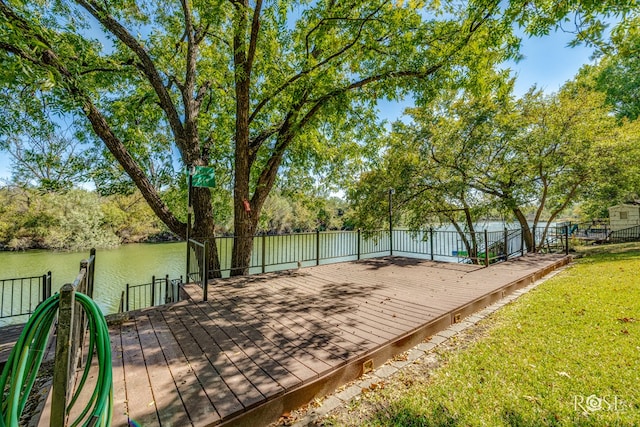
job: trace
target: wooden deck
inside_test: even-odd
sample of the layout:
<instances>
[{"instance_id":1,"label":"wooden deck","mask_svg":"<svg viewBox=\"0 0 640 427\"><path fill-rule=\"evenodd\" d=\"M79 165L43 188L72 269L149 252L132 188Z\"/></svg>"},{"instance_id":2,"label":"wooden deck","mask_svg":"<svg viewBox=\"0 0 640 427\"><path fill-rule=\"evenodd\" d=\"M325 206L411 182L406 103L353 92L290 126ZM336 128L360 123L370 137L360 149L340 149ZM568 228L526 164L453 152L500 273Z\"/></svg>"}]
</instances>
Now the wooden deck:
<instances>
[{"instance_id":1,"label":"wooden deck","mask_svg":"<svg viewBox=\"0 0 640 427\"><path fill-rule=\"evenodd\" d=\"M368 365L379 366L395 354L402 352L453 323L568 262L570 258L554 255L531 255L487 267L392 257L306 268L300 270L220 280L210 285L208 302L202 302L201 288L187 287L194 300L132 312L129 319L110 328L113 356L114 398L114 426L126 426L132 420L143 426L163 426L266 425L285 412L332 391L338 386L360 376Z\"/></svg>"},{"instance_id":2,"label":"wooden deck","mask_svg":"<svg viewBox=\"0 0 640 427\"><path fill-rule=\"evenodd\" d=\"M0 327L0 371L4 365L7 361L12 350L18 340L21 333L25 325L26 324L19 324L15 325L12 325Z\"/></svg>"}]
</instances>

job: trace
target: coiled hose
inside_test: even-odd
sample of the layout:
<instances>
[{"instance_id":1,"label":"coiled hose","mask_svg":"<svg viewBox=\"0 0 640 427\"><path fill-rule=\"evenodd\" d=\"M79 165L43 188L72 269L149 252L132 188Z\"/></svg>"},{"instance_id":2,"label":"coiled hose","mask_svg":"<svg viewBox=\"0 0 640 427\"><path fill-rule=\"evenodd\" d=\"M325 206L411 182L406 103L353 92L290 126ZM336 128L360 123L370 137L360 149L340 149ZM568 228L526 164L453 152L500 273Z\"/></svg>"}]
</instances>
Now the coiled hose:
<instances>
[{"instance_id":1,"label":"coiled hose","mask_svg":"<svg viewBox=\"0 0 640 427\"><path fill-rule=\"evenodd\" d=\"M2 402L0 406L0 427L17 427L34 383L44 355L52 325L55 321L60 301L60 294L56 293L38 306L27 323L4 368L0 377L0 390L2 394ZM89 338L88 357L81 380L66 410L67 415L78 398L88 377L95 352L99 371L95 387L87 404L73 422L68 424L72 426L110 426L112 417L113 401L112 371L109 335L105 318L96 303L86 295L76 292L75 298L86 314L88 321Z\"/></svg>"}]
</instances>

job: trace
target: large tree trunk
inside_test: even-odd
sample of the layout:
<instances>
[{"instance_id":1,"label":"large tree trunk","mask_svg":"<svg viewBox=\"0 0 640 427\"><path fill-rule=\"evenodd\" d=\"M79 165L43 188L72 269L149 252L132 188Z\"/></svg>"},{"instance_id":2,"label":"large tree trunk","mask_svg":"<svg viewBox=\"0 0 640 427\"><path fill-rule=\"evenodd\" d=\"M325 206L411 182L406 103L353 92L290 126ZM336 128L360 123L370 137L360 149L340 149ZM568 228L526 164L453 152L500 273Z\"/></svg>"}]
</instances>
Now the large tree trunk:
<instances>
[{"instance_id":1,"label":"large tree trunk","mask_svg":"<svg viewBox=\"0 0 640 427\"><path fill-rule=\"evenodd\" d=\"M206 273L208 278L217 278L221 277L221 272L220 263L217 245L215 239L215 226L211 204L211 196L209 188L192 188L192 202L194 218L194 224L191 233L191 237L195 240L201 243L207 242L207 248ZM202 268L201 261L201 254L197 248L196 253L200 268Z\"/></svg>"},{"instance_id":2,"label":"large tree trunk","mask_svg":"<svg viewBox=\"0 0 640 427\"><path fill-rule=\"evenodd\" d=\"M529 226L525 216L519 208L515 206L512 210L521 227L526 248L528 252L532 252L534 247L534 236L532 235L532 231Z\"/></svg>"}]
</instances>

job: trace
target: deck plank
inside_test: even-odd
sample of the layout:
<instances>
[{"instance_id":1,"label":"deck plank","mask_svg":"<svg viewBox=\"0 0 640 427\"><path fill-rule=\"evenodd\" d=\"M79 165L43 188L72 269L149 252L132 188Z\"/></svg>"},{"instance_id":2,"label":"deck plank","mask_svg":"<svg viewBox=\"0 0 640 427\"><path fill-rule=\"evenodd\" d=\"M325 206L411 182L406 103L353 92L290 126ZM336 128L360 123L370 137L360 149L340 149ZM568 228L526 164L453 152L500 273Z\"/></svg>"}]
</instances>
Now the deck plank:
<instances>
[{"instance_id":1,"label":"deck plank","mask_svg":"<svg viewBox=\"0 0 640 427\"><path fill-rule=\"evenodd\" d=\"M157 339L172 376L183 405L187 407L189 417L194 425L201 425L206 420L213 421L220 420L222 416L219 409L214 406L206 393L200 380L197 376L193 366L183 352L182 348L167 322L163 312L149 310L147 314L152 325ZM231 413L241 410L242 406L235 400L233 395L214 372L202 372L199 376L207 378L207 387L216 387L218 391L217 397L226 404L221 406L229 407ZM162 409L168 411L176 411L175 406Z\"/></svg>"},{"instance_id":2,"label":"deck plank","mask_svg":"<svg viewBox=\"0 0 640 427\"><path fill-rule=\"evenodd\" d=\"M159 425L154 398L151 389L143 356L137 329L134 322L126 322L121 326L122 353L124 370L124 374L127 396L127 415L129 419L134 421L141 425Z\"/></svg>"},{"instance_id":3,"label":"deck plank","mask_svg":"<svg viewBox=\"0 0 640 427\"><path fill-rule=\"evenodd\" d=\"M161 425L187 426L192 424L187 414L196 414L194 400L183 401L178 391L155 333L148 316L138 316L135 320L140 339L145 365L148 372L150 385L153 393L155 406L159 416ZM166 411L165 408L172 408Z\"/></svg>"}]
</instances>

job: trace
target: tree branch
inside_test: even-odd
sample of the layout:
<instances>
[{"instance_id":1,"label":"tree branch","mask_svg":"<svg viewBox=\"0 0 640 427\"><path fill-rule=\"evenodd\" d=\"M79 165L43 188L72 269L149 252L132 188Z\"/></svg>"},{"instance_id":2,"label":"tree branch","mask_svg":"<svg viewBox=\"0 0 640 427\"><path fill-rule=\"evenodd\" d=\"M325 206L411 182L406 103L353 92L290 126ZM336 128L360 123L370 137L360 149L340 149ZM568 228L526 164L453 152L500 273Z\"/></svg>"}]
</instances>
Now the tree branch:
<instances>
[{"instance_id":1,"label":"tree branch","mask_svg":"<svg viewBox=\"0 0 640 427\"><path fill-rule=\"evenodd\" d=\"M246 66L246 71L247 75L250 75L255 57L260 26L260 16L262 4L262 0L256 0L256 5L255 5L250 33L250 39L247 57Z\"/></svg>"},{"instance_id":2,"label":"tree branch","mask_svg":"<svg viewBox=\"0 0 640 427\"><path fill-rule=\"evenodd\" d=\"M95 0L75 0L77 4L84 8L102 24L107 30L113 34L135 54L141 62L143 72L149 82L158 96L160 106L166 114L168 122L171 128L177 145L181 152L185 152L187 147L184 135L184 131L179 114L172 100L152 59L144 48L121 24L110 16L105 9L98 5Z\"/></svg>"},{"instance_id":3,"label":"tree branch","mask_svg":"<svg viewBox=\"0 0 640 427\"><path fill-rule=\"evenodd\" d=\"M365 24L370 21L373 16L379 11L382 5L380 7L366 17L357 19L358 21L362 21L360 25L357 33L353 40L334 53L310 68L301 71L286 81L270 95L262 99L255 108L249 118L249 123L251 123L266 104L272 100L276 96L287 88L292 84L301 78L319 69L346 52L355 46L357 42L361 37ZM306 37L307 48L307 56L308 54L308 35L317 28L313 28ZM332 18L335 19L348 19L346 18Z\"/></svg>"}]
</instances>

